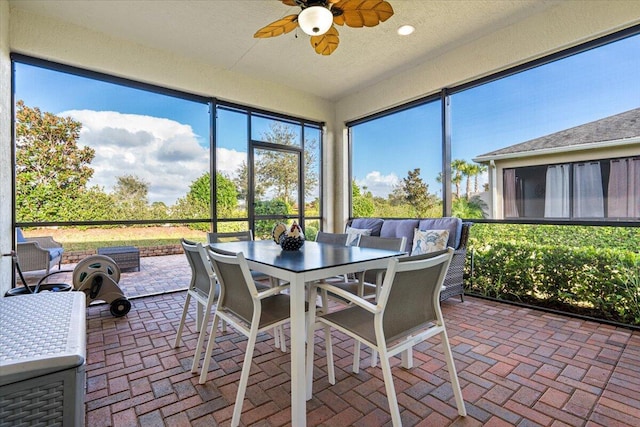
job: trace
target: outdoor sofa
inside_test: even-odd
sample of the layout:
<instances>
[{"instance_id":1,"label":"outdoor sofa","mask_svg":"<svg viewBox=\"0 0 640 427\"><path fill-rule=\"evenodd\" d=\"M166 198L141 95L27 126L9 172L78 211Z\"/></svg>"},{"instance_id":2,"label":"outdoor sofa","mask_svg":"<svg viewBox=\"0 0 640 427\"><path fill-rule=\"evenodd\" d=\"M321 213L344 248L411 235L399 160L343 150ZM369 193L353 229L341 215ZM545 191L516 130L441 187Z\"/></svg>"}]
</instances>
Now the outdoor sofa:
<instances>
[{"instance_id":1,"label":"outdoor sofa","mask_svg":"<svg viewBox=\"0 0 640 427\"><path fill-rule=\"evenodd\" d=\"M357 218L349 220L346 226L359 230L365 229L370 230L370 235L390 238L405 237L406 241L405 251L411 256L414 240L414 233L416 229L423 231L428 230L449 230L447 246L454 248L454 254L444 283L445 287L441 293L440 299L445 300L458 294L463 302L464 288L463 280L467 249L467 243L471 222L463 222L460 218L450 217L441 218L405 219Z\"/></svg>"}]
</instances>

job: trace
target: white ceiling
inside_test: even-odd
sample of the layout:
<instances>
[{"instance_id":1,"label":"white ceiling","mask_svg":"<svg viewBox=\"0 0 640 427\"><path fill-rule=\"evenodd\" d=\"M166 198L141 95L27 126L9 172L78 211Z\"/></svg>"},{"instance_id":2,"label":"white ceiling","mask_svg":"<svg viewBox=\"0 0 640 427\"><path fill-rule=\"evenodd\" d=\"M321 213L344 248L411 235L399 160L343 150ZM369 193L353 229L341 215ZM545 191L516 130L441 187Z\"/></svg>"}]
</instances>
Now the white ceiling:
<instances>
[{"instance_id":1,"label":"white ceiling","mask_svg":"<svg viewBox=\"0 0 640 427\"><path fill-rule=\"evenodd\" d=\"M340 46L331 56L322 56L315 53L306 34L299 30L271 39L253 39L254 32L269 23L300 10L275 0L168 0L164 1L100 0L10 0L10 6L75 24L117 38L124 38L149 47L171 51L218 68L285 85L331 100L337 100L400 72L430 60L475 39L508 26L557 4L560 0L389 0L396 13L389 20L373 28L336 27L340 34ZM411 36L401 37L395 33L402 24L411 24L417 29Z\"/></svg>"}]
</instances>

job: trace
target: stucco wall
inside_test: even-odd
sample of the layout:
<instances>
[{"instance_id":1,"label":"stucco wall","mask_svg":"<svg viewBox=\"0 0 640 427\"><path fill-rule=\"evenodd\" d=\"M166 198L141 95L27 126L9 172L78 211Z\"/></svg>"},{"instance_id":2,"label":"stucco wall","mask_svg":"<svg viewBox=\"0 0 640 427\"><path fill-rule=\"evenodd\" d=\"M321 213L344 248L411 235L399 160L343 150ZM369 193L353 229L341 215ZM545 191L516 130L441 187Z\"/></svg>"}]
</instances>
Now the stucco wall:
<instances>
[{"instance_id":1,"label":"stucco wall","mask_svg":"<svg viewBox=\"0 0 640 427\"><path fill-rule=\"evenodd\" d=\"M396 75L374 86L339 100L336 105L336 123L340 128L347 121L359 118L438 92L443 88L456 86L562 50L636 24L640 22L640 2L623 0L588 1L567 1L511 26L507 27L443 55L434 60L423 63L410 70ZM347 169L339 170L335 181L345 183L336 196L341 204L336 208L337 222L344 221L347 213L348 189ZM347 139L340 138L336 147L336 164L342 164L347 155ZM336 129L335 134L342 135L341 129Z\"/></svg>"},{"instance_id":2,"label":"stucco wall","mask_svg":"<svg viewBox=\"0 0 640 427\"><path fill-rule=\"evenodd\" d=\"M12 189L12 181L11 154L11 129L12 125L11 114L11 67L9 53L9 29L10 25L9 16L9 6L7 0L0 0L0 254L10 253L12 233L11 227L12 211L11 193ZM12 265L11 258L3 255L0 259L0 296L4 294L11 286L12 275L11 271Z\"/></svg>"}]
</instances>

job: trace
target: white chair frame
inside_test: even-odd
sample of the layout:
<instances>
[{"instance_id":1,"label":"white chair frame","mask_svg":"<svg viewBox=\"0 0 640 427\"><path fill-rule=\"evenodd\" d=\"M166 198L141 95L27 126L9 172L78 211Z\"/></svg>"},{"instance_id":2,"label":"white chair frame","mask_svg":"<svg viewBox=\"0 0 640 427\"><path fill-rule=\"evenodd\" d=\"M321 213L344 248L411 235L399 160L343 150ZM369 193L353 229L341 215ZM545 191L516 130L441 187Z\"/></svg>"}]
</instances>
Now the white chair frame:
<instances>
[{"instance_id":1,"label":"white chair frame","mask_svg":"<svg viewBox=\"0 0 640 427\"><path fill-rule=\"evenodd\" d=\"M262 305L261 301L274 296L281 296L282 291L288 288L288 284L276 286L263 291L258 291L253 280L247 263L242 253L232 256L216 253L207 247L207 253L220 283L220 294L219 301L224 301L225 285L223 277L220 273L217 262L240 265L245 282L249 289L253 304L253 316L249 324L223 307L218 306L214 314L212 329L207 346L203 367L199 379L199 384L205 384L216 336L217 325L220 320L226 322L247 337L248 341L245 353L240 380L232 417L231 426L235 427L239 425L242 408L250 371L253 354L258 334L273 328L282 332L282 326L289 321L288 313L286 318L259 327L262 311Z\"/></svg>"},{"instance_id":2,"label":"white chair frame","mask_svg":"<svg viewBox=\"0 0 640 427\"><path fill-rule=\"evenodd\" d=\"M204 342L211 311L217 296L216 288L217 286L215 275L208 258L205 250L201 243L190 242L182 240L182 244L187 256L188 247L194 243L203 265L206 273L209 278L210 288L208 294L196 286L196 280L197 274L195 266L189 260L189 264L192 270L192 278L187 293L180 322L174 343L174 348L178 347L181 339L191 299L192 298L197 302L196 330L199 334L196 348L192 364L191 373L197 373L200 358ZM223 330L227 329L224 322Z\"/></svg>"},{"instance_id":3,"label":"white chair frame","mask_svg":"<svg viewBox=\"0 0 640 427\"><path fill-rule=\"evenodd\" d=\"M318 289L329 291L348 300L353 304L372 314L376 337L375 342L366 339L348 329L330 321L322 316L316 318L313 309L309 313L310 317L308 331L308 336L313 338L316 325L316 321L324 325L328 375L330 384L335 384L335 376L331 338L331 334L326 331L332 327L379 352L381 359L381 365L393 426L402 426L389 358L403 352L403 366L412 367L412 362L407 359L408 352L414 345L439 334L443 345L445 358L459 415L466 416L466 410L441 310L439 297L443 282L454 250L450 249L445 254L429 259L400 263L398 259L390 259L378 302L374 304L351 293L327 284L315 284L311 290L311 298L316 297ZM441 269L440 275L434 291L432 303L436 316L434 325L414 334L407 334L404 338L388 347L386 342L383 324L384 313L396 273L406 271L429 268L446 262L445 268ZM311 398L312 390L314 355L313 346L309 345L307 356L307 398Z\"/></svg>"}]
</instances>

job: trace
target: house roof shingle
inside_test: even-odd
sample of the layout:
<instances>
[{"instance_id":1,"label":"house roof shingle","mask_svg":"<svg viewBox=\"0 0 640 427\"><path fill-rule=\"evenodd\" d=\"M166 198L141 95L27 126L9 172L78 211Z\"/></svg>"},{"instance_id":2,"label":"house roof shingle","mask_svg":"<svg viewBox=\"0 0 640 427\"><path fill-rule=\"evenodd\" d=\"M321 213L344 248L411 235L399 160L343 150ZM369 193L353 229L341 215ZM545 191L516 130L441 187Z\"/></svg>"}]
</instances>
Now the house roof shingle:
<instances>
[{"instance_id":1,"label":"house roof shingle","mask_svg":"<svg viewBox=\"0 0 640 427\"><path fill-rule=\"evenodd\" d=\"M640 136L640 107L625 112L554 133L477 156L474 160L480 162L490 160L495 157L518 153L531 155L537 151L576 146L611 141L618 141L626 139L636 138Z\"/></svg>"}]
</instances>

